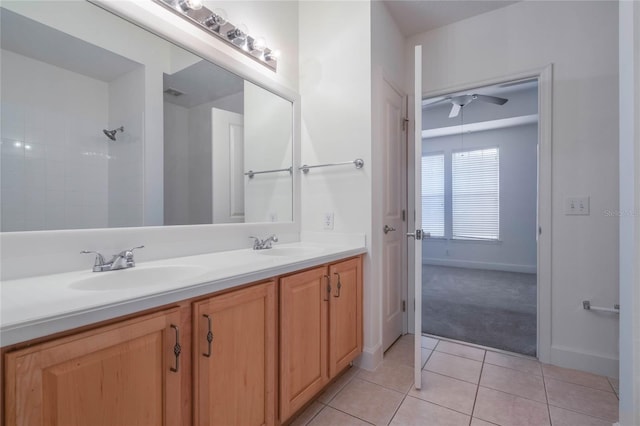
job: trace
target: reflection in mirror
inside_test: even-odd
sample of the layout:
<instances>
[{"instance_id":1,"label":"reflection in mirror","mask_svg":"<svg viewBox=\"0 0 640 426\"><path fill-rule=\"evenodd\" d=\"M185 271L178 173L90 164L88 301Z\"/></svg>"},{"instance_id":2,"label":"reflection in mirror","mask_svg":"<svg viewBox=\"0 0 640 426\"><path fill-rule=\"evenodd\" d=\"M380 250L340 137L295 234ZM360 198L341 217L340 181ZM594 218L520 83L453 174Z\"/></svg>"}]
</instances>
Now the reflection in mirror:
<instances>
[{"instance_id":1,"label":"reflection in mirror","mask_svg":"<svg viewBox=\"0 0 640 426\"><path fill-rule=\"evenodd\" d=\"M0 169L1 231L97 228L131 226L280 221L292 221L292 175L288 172L246 175L250 171L292 168L292 103L87 2L3 2L1 11L1 87L2 91ZM102 30L95 32L82 23L92 22Z\"/></svg>"}]
</instances>

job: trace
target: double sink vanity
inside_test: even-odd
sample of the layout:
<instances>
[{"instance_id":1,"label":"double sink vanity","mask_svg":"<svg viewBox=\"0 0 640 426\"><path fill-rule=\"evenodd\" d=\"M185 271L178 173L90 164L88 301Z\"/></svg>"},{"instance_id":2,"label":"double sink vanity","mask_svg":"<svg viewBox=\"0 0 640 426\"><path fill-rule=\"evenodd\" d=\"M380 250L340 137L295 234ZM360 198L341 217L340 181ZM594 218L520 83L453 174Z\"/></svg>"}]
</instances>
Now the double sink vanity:
<instances>
[{"instance_id":1,"label":"double sink vanity","mask_svg":"<svg viewBox=\"0 0 640 426\"><path fill-rule=\"evenodd\" d=\"M88 270L2 282L2 329L4 388L4 419L7 425L80 424L114 424L217 425L221 424L268 425L285 423L362 352L362 255L366 249L360 244L290 243L263 250L238 250L141 263L129 269L97 273Z\"/></svg>"}]
</instances>

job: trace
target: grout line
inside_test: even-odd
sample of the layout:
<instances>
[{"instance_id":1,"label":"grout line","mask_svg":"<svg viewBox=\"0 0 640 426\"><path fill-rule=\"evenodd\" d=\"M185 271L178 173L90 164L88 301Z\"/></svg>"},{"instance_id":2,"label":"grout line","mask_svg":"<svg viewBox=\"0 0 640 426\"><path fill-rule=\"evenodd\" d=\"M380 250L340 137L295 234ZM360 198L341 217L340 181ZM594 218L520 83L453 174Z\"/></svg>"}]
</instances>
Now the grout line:
<instances>
[{"instance_id":1,"label":"grout line","mask_svg":"<svg viewBox=\"0 0 640 426\"><path fill-rule=\"evenodd\" d=\"M496 389L486 386L480 386L480 387L505 394L529 401L544 405L549 405L548 403L540 402L542 401L532 399L528 397L521 396L516 394L507 392L502 390Z\"/></svg>"},{"instance_id":2,"label":"grout line","mask_svg":"<svg viewBox=\"0 0 640 426\"><path fill-rule=\"evenodd\" d=\"M540 367L540 374L532 373L534 372L524 371L519 369L493 363L485 360L484 363L485 363L492 366L499 367L519 372L525 374L531 375L539 377L543 377L542 370Z\"/></svg>"},{"instance_id":3,"label":"grout line","mask_svg":"<svg viewBox=\"0 0 640 426\"><path fill-rule=\"evenodd\" d=\"M545 394L547 409L549 423L550 425L552 421L551 417L550 410L549 398L546 384L546 380L543 372L542 378Z\"/></svg>"},{"instance_id":4,"label":"grout line","mask_svg":"<svg viewBox=\"0 0 640 426\"><path fill-rule=\"evenodd\" d=\"M429 337L441 341L449 342L484 350L504 355L511 356L518 358L526 359L540 362L536 357L519 353L477 344L449 338L441 336L437 336L429 334L423 332L421 336Z\"/></svg>"},{"instance_id":5,"label":"grout line","mask_svg":"<svg viewBox=\"0 0 640 426\"><path fill-rule=\"evenodd\" d=\"M372 425L375 423L372 423L355 415L342 410L338 408L334 407L326 406L328 407L344 414L362 421L368 424Z\"/></svg>"},{"instance_id":6,"label":"grout line","mask_svg":"<svg viewBox=\"0 0 640 426\"><path fill-rule=\"evenodd\" d=\"M469 425L471 425L471 423L473 419L473 415L474 413L477 400L478 392L479 394L480 383L482 376L484 365L484 361L486 358L486 351L483 357L483 362L482 362L480 374L478 379L478 383L476 387L476 391L471 412L471 417Z\"/></svg>"},{"instance_id":7,"label":"grout line","mask_svg":"<svg viewBox=\"0 0 640 426\"><path fill-rule=\"evenodd\" d=\"M615 397L616 395L617 397L615 390L612 391L612 392L598 388L593 387L576 383L572 382L562 379L550 376L548 377L543 374L543 378L546 378L564 383L577 386L588 389L603 392L607 394L613 393Z\"/></svg>"},{"instance_id":8,"label":"grout line","mask_svg":"<svg viewBox=\"0 0 640 426\"><path fill-rule=\"evenodd\" d=\"M410 397L426 403L440 407L449 411L450 411L464 415L464 416L473 417L472 414L467 413L448 407L436 402L431 401L423 399L417 396L407 394L407 397Z\"/></svg>"},{"instance_id":9,"label":"grout line","mask_svg":"<svg viewBox=\"0 0 640 426\"><path fill-rule=\"evenodd\" d=\"M608 419L590 414L585 413L572 408L561 407L561 406L553 404L549 404L549 407L553 406L555 408L561 409L567 411L578 414L588 417L609 422L613 422L609 419Z\"/></svg>"},{"instance_id":10,"label":"grout line","mask_svg":"<svg viewBox=\"0 0 640 426\"><path fill-rule=\"evenodd\" d=\"M406 399L409 395L408 394L409 390L403 397L402 399L394 411L393 415L392 415L387 424L388 425L392 422L400 408Z\"/></svg>"}]
</instances>

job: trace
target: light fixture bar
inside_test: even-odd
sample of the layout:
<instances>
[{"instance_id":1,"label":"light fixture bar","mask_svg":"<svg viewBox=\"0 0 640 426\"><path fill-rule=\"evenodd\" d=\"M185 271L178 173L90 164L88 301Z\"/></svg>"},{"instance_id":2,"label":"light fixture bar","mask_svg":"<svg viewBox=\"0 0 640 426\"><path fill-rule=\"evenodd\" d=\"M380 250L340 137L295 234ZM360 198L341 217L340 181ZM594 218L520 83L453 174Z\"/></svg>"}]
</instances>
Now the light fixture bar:
<instances>
[{"instance_id":1,"label":"light fixture bar","mask_svg":"<svg viewBox=\"0 0 640 426\"><path fill-rule=\"evenodd\" d=\"M227 44L275 72L277 69L277 60L280 52L264 46L264 40L255 38L249 35L239 25L237 26L227 21L226 18L202 5L202 1L196 0L152 0L163 6L177 15L185 19L203 30L207 33L215 36ZM191 7L197 5L197 9Z\"/></svg>"}]
</instances>

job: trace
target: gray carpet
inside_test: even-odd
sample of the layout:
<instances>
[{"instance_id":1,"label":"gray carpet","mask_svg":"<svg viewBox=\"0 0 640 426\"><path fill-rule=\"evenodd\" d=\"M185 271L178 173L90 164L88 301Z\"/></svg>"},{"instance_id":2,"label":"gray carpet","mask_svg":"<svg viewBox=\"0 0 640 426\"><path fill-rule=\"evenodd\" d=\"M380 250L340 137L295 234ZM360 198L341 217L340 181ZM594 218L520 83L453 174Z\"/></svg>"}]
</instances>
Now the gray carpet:
<instances>
[{"instance_id":1,"label":"gray carpet","mask_svg":"<svg viewBox=\"0 0 640 426\"><path fill-rule=\"evenodd\" d=\"M536 356L536 322L537 308L536 275L520 273L423 265L423 317L422 330L426 333L532 356Z\"/></svg>"}]
</instances>

